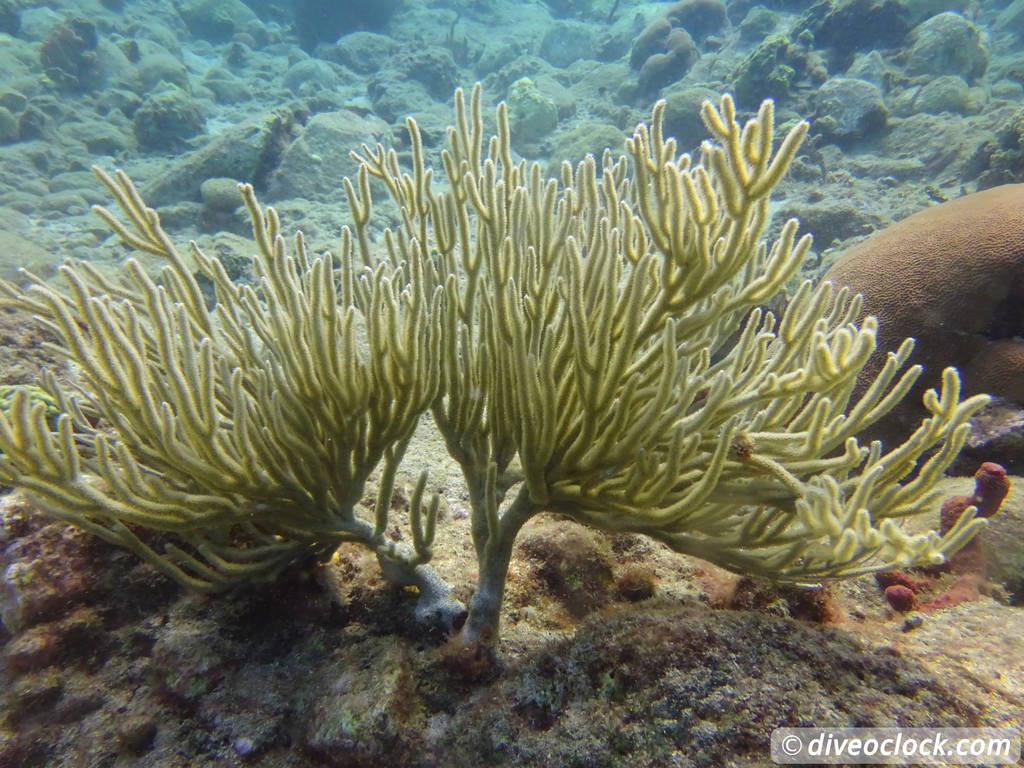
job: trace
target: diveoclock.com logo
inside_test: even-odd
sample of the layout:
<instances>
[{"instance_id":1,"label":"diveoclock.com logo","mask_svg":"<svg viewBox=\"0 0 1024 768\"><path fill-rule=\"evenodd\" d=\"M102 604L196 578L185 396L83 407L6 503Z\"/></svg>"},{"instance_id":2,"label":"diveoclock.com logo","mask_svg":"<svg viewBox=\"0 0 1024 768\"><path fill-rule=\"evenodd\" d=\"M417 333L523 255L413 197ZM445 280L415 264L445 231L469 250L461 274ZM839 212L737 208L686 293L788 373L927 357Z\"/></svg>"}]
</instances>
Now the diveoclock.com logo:
<instances>
[{"instance_id":1,"label":"diveoclock.com logo","mask_svg":"<svg viewBox=\"0 0 1024 768\"><path fill-rule=\"evenodd\" d=\"M772 732L771 757L777 764L838 764L842 763L879 764L911 763L975 764L982 762L992 765L1017 764L1021 753L1020 731L1010 728L779 728Z\"/></svg>"}]
</instances>

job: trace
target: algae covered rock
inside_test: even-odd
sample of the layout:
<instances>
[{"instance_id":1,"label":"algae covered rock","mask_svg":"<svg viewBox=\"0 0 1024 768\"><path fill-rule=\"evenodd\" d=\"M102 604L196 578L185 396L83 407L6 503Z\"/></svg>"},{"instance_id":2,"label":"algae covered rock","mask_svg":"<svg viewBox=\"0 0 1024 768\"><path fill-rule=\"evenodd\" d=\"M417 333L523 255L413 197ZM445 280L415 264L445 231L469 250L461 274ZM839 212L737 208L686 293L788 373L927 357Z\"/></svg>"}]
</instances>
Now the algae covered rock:
<instances>
[{"instance_id":1,"label":"algae covered rock","mask_svg":"<svg viewBox=\"0 0 1024 768\"><path fill-rule=\"evenodd\" d=\"M777 13L763 5L754 5L745 15L739 25L740 39L747 43L759 41L765 38L775 30L779 22Z\"/></svg>"},{"instance_id":2,"label":"algae covered rock","mask_svg":"<svg viewBox=\"0 0 1024 768\"><path fill-rule=\"evenodd\" d=\"M553 24L545 34L541 42L539 55L555 67L567 67L576 61L596 58L594 40L593 35L589 26L580 22L560 21Z\"/></svg>"},{"instance_id":3,"label":"algae covered rock","mask_svg":"<svg viewBox=\"0 0 1024 768\"><path fill-rule=\"evenodd\" d=\"M892 69L877 50L871 52L856 55L846 73L846 77L855 78L873 83L884 89L892 77Z\"/></svg>"},{"instance_id":4,"label":"algae covered rock","mask_svg":"<svg viewBox=\"0 0 1024 768\"><path fill-rule=\"evenodd\" d=\"M402 119L411 114L418 114L431 106L435 100L446 100L456 85L459 77L458 68L450 50L439 46L423 46L416 48L401 49L386 59L386 68L379 70L369 79L366 88L376 113L389 122Z\"/></svg>"},{"instance_id":5,"label":"algae covered rock","mask_svg":"<svg viewBox=\"0 0 1024 768\"><path fill-rule=\"evenodd\" d=\"M955 75L944 75L931 80L922 87L913 101L913 107L909 112L924 112L934 114L945 112L954 112L965 114L971 111L972 101L969 87L962 77Z\"/></svg>"},{"instance_id":6,"label":"algae covered rock","mask_svg":"<svg viewBox=\"0 0 1024 768\"><path fill-rule=\"evenodd\" d=\"M793 29L808 30L812 35L815 45L829 49L833 64L841 68L848 66L856 52L900 46L911 27L906 9L901 0L818 0L803 15Z\"/></svg>"},{"instance_id":7,"label":"algae covered rock","mask_svg":"<svg viewBox=\"0 0 1024 768\"><path fill-rule=\"evenodd\" d=\"M40 61L49 80L62 90L73 91L85 91L94 86L98 76L97 46L99 39L95 25L83 18L71 18L53 27L50 33L42 43L40 49Z\"/></svg>"},{"instance_id":8,"label":"algae covered rock","mask_svg":"<svg viewBox=\"0 0 1024 768\"><path fill-rule=\"evenodd\" d=\"M532 521L525 528L517 549L529 565L529 588L532 593L524 596L526 604L539 606L548 603L545 614L564 615L567 620L583 618L612 600L614 582L611 552L606 536L568 521L547 519Z\"/></svg>"},{"instance_id":9,"label":"algae covered rock","mask_svg":"<svg viewBox=\"0 0 1024 768\"><path fill-rule=\"evenodd\" d=\"M544 0L544 4L548 7L552 15L557 18L582 18L589 15L593 7L593 0Z\"/></svg>"},{"instance_id":10,"label":"algae covered rock","mask_svg":"<svg viewBox=\"0 0 1024 768\"><path fill-rule=\"evenodd\" d=\"M288 109L280 108L259 119L230 128L218 134L203 147L180 158L143 186L142 195L153 206L166 206L179 201L200 199L200 186L204 180L215 177L231 177L248 180L259 187L280 158L282 147L290 134L295 117Z\"/></svg>"},{"instance_id":11,"label":"algae covered rock","mask_svg":"<svg viewBox=\"0 0 1024 768\"><path fill-rule=\"evenodd\" d=\"M230 39L237 32L241 32L249 23L257 21L256 14L241 0L189 0L180 6L179 12L192 34L197 37L215 42L222 42Z\"/></svg>"},{"instance_id":12,"label":"algae covered rock","mask_svg":"<svg viewBox=\"0 0 1024 768\"><path fill-rule=\"evenodd\" d=\"M788 96L793 83L804 73L807 61L807 52L784 37L772 37L763 42L750 52L732 74L732 87L739 103L745 107L754 107L764 98L783 99Z\"/></svg>"},{"instance_id":13,"label":"algae covered rock","mask_svg":"<svg viewBox=\"0 0 1024 768\"><path fill-rule=\"evenodd\" d=\"M324 60L315 58L307 58L293 64L286 72L283 77L282 84L293 93L300 94L307 91L314 93L321 90L329 90L336 89L339 84L339 79L334 66Z\"/></svg>"},{"instance_id":14,"label":"algae covered rock","mask_svg":"<svg viewBox=\"0 0 1024 768\"><path fill-rule=\"evenodd\" d=\"M216 177L205 180L200 186L200 195L206 208L212 211L232 211L244 204L238 188L238 181L228 177Z\"/></svg>"},{"instance_id":15,"label":"algae covered rock","mask_svg":"<svg viewBox=\"0 0 1024 768\"><path fill-rule=\"evenodd\" d=\"M381 70L401 46L396 40L385 35L362 30L343 36L335 45L331 58L361 74L367 74Z\"/></svg>"},{"instance_id":16,"label":"algae covered rock","mask_svg":"<svg viewBox=\"0 0 1024 768\"><path fill-rule=\"evenodd\" d=\"M158 87L163 83L172 84L187 90L190 84L187 70L182 62L166 49L154 43L148 43L142 47L143 51L139 60L135 67L135 75L137 79L142 93L150 92Z\"/></svg>"},{"instance_id":17,"label":"algae covered rock","mask_svg":"<svg viewBox=\"0 0 1024 768\"><path fill-rule=\"evenodd\" d=\"M525 77L513 82L508 91L507 101L513 141L532 142L543 138L553 132L558 122L558 110L554 101L541 93L533 80Z\"/></svg>"},{"instance_id":18,"label":"algae covered rock","mask_svg":"<svg viewBox=\"0 0 1024 768\"><path fill-rule=\"evenodd\" d=\"M452 716L440 747L452 765L482 764L511 768L526 765L591 766L631 768L638 766L765 766L773 728L819 721L825 712L833 725L880 725L895 722L954 727L977 715L978 701L915 659L870 646L854 634L787 619L736 611L700 611L693 608L634 608L587 619L573 637L531 654L493 685L487 696Z\"/></svg>"},{"instance_id":19,"label":"algae covered rock","mask_svg":"<svg viewBox=\"0 0 1024 768\"><path fill-rule=\"evenodd\" d=\"M909 75L937 75L958 74L969 82L983 74L988 66L989 56L983 34L979 28L957 13L945 12L932 17L915 27L912 34L913 42L907 58L906 69Z\"/></svg>"},{"instance_id":20,"label":"algae covered rock","mask_svg":"<svg viewBox=\"0 0 1024 768\"><path fill-rule=\"evenodd\" d=\"M854 78L832 78L822 85L817 95L815 129L831 139L841 141L868 138L886 126L888 114L880 89L872 83Z\"/></svg>"},{"instance_id":21,"label":"algae covered rock","mask_svg":"<svg viewBox=\"0 0 1024 768\"><path fill-rule=\"evenodd\" d=\"M321 42L333 43L341 34L362 29L378 31L385 27L395 13L403 5L403 0L375 0L371 3L360 0L296 0L293 7L295 29L303 48L311 51Z\"/></svg>"},{"instance_id":22,"label":"algae covered rock","mask_svg":"<svg viewBox=\"0 0 1024 768\"><path fill-rule=\"evenodd\" d=\"M458 84L459 78L458 68L449 49L439 46L427 46L408 50L395 60L395 67L402 75L423 85L434 99L447 100Z\"/></svg>"},{"instance_id":23,"label":"algae covered rock","mask_svg":"<svg viewBox=\"0 0 1024 768\"><path fill-rule=\"evenodd\" d=\"M562 134L555 143L551 155L553 159L548 168L548 176L558 177L562 161L569 161L573 167L587 155L593 155L599 165L604 151L608 149L615 155L622 151L626 135L614 125L589 120L580 123L566 133Z\"/></svg>"},{"instance_id":24,"label":"algae covered rock","mask_svg":"<svg viewBox=\"0 0 1024 768\"><path fill-rule=\"evenodd\" d=\"M982 190L1002 184L1020 182L1024 181L1024 109L1020 109L998 128L994 137L987 139L979 145L964 169L963 180L977 179L977 189Z\"/></svg>"},{"instance_id":25,"label":"algae covered rock","mask_svg":"<svg viewBox=\"0 0 1024 768\"><path fill-rule=\"evenodd\" d=\"M222 67L214 67L207 72L201 84L212 92L217 102L223 104L231 104L244 102L252 99L252 93L245 79L236 76L228 70Z\"/></svg>"},{"instance_id":26,"label":"algae covered rock","mask_svg":"<svg viewBox=\"0 0 1024 768\"><path fill-rule=\"evenodd\" d=\"M378 118L371 116L361 116L348 110L320 113L311 118L300 134L284 152L271 182L274 195L279 198L329 199L338 201L343 195L339 180L347 176L354 177L358 166L346 153L337 151L338 147L360 146L363 142L371 146L390 130L388 125Z\"/></svg>"},{"instance_id":27,"label":"algae covered rock","mask_svg":"<svg viewBox=\"0 0 1024 768\"><path fill-rule=\"evenodd\" d=\"M710 88L700 87L689 87L671 90L666 96L664 127L666 133L676 139L681 150L688 150L696 147L709 135L701 117L701 107L704 101L716 102L720 98L720 94Z\"/></svg>"},{"instance_id":28,"label":"algae covered rock","mask_svg":"<svg viewBox=\"0 0 1024 768\"><path fill-rule=\"evenodd\" d=\"M196 103L189 94L179 88L173 88L152 95L145 100L136 112L133 119L135 137L141 147L160 150L181 148L187 141L203 131L205 121Z\"/></svg>"}]
</instances>

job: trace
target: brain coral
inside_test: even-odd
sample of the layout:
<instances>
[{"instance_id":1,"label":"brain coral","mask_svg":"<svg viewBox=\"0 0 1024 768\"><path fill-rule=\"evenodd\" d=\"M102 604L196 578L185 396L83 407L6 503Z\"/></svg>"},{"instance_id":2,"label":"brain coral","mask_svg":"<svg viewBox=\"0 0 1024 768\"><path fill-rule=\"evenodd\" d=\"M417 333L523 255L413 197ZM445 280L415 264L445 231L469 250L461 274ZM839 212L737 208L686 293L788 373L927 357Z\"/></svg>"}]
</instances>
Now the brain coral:
<instances>
[{"instance_id":1,"label":"brain coral","mask_svg":"<svg viewBox=\"0 0 1024 768\"><path fill-rule=\"evenodd\" d=\"M985 391L1016 400L1023 394L1019 381L1024 380L1024 341L1014 340L1024 333L1024 184L1001 185L923 210L875 234L846 253L825 275L835 284L848 285L864 294L866 313L878 316L881 325L873 370L881 366L885 352L895 349L908 335L918 340L913 359L926 367L919 389L936 384L941 369L950 364L961 368L968 391ZM895 418L905 423L921 415L906 408ZM1013 372L1001 369L1002 365L1017 366Z\"/></svg>"}]
</instances>

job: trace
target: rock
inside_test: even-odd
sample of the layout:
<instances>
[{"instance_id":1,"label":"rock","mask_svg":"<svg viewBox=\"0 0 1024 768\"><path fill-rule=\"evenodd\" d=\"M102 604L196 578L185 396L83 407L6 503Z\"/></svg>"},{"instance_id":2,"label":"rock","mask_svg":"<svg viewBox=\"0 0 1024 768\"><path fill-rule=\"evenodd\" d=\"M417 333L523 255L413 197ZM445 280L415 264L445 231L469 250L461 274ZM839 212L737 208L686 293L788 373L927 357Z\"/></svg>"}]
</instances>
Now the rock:
<instances>
[{"instance_id":1,"label":"rock","mask_svg":"<svg viewBox=\"0 0 1024 768\"><path fill-rule=\"evenodd\" d=\"M52 718L55 723L65 725L79 722L86 716L103 708L107 700L105 695L98 691L84 693L65 695L52 713Z\"/></svg>"},{"instance_id":2,"label":"rock","mask_svg":"<svg viewBox=\"0 0 1024 768\"><path fill-rule=\"evenodd\" d=\"M64 691L64 684L56 669L47 669L42 672L21 677L16 680L15 684L5 689L5 718L8 724L15 724L44 713L49 716L60 701Z\"/></svg>"},{"instance_id":3,"label":"rock","mask_svg":"<svg viewBox=\"0 0 1024 768\"><path fill-rule=\"evenodd\" d=\"M795 36L801 29L812 33L815 46L829 49L831 66L840 69L847 68L856 52L882 48L891 48L901 45L910 28L905 7L900 0L824 0L813 3L793 27Z\"/></svg>"},{"instance_id":4,"label":"rock","mask_svg":"<svg viewBox=\"0 0 1024 768\"><path fill-rule=\"evenodd\" d=\"M634 20L624 15L617 18L614 23L600 31L596 34L594 43L595 57L598 61L607 63L620 61L629 54L636 32Z\"/></svg>"},{"instance_id":5,"label":"rock","mask_svg":"<svg viewBox=\"0 0 1024 768\"><path fill-rule=\"evenodd\" d=\"M28 104L28 99L24 94L17 90L0 86L0 105L13 113L17 113L23 110Z\"/></svg>"},{"instance_id":6,"label":"rock","mask_svg":"<svg viewBox=\"0 0 1024 768\"><path fill-rule=\"evenodd\" d=\"M557 139L551 152L552 160L548 168L548 177L559 178L562 161L568 161L574 168L588 154L593 155L599 169L602 156L605 149L611 150L613 157L623 152L625 137L624 132L614 126L593 121L583 121Z\"/></svg>"},{"instance_id":7,"label":"rock","mask_svg":"<svg viewBox=\"0 0 1024 768\"><path fill-rule=\"evenodd\" d=\"M476 69L479 76L483 77L500 70L519 58L522 53L522 47L514 41L495 44L484 49L477 63Z\"/></svg>"},{"instance_id":8,"label":"rock","mask_svg":"<svg viewBox=\"0 0 1024 768\"><path fill-rule=\"evenodd\" d=\"M180 149L186 145L186 141L200 134L204 129L205 121L196 102L188 93L178 88L174 88L151 95L145 100L133 116L133 126L136 139L141 147L157 150Z\"/></svg>"},{"instance_id":9,"label":"rock","mask_svg":"<svg viewBox=\"0 0 1024 768\"><path fill-rule=\"evenodd\" d=\"M49 129L50 119L44 111L31 104L18 116L18 138L21 140L30 140L43 138Z\"/></svg>"},{"instance_id":10,"label":"rock","mask_svg":"<svg viewBox=\"0 0 1024 768\"><path fill-rule=\"evenodd\" d=\"M4 655L7 667L11 672L17 675L39 670L56 663L60 658L62 650L52 634L46 631L45 627L31 629L17 636L4 646Z\"/></svg>"},{"instance_id":11,"label":"rock","mask_svg":"<svg viewBox=\"0 0 1024 768\"><path fill-rule=\"evenodd\" d=\"M739 25L740 39L747 43L757 42L765 38L777 28L779 22L777 13L762 5L754 5L745 15Z\"/></svg>"},{"instance_id":12,"label":"rock","mask_svg":"<svg viewBox=\"0 0 1024 768\"><path fill-rule=\"evenodd\" d=\"M258 19L253 11L240 0L188 0L180 5L179 12L193 36L214 42L225 42L231 39L233 35L242 31Z\"/></svg>"},{"instance_id":13,"label":"rock","mask_svg":"<svg viewBox=\"0 0 1024 768\"><path fill-rule=\"evenodd\" d=\"M232 178L218 177L205 180L200 186L200 195L205 206L212 211L233 211L244 203L238 189L238 181Z\"/></svg>"},{"instance_id":14,"label":"rock","mask_svg":"<svg viewBox=\"0 0 1024 768\"><path fill-rule=\"evenodd\" d=\"M433 46L404 52L389 59L387 68L372 76L367 85L367 92L373 104L374 111L387 121L392 122L431 107L435 100L448 101L458 82L458 69L449 50Z\"/></svg>"},{"instance_id":15,"label":"rock","mask_svg":"<svg viewBox=\"0 0 1024 768\"><path fill-rule=\"evenodd\" d=\"M971 428L964 447L950 471L959 474L965 474L971 471L982 461L995 461L1003 466L1013 475L1024 475L1024 403L997 397L989 405L971 420Z\"/></svg>"},{"instance_id":16,"label":"rock","mask_svg":"<svg viewBox=\"0 0 1024 768\"><path fill-rule=\"evenodd\" d=\"M1017 607L1024 606L1024 504L1021 497L1021 489L1012 488L1010 497L1003 505L999 513L989 520L989 527L979 535L980 545L987 559L988 569L987 575L992 582L1001 585L1008 594L1010 604Z\"/></svg>"},{"instance_id":17,"label":"rock","mask_svg":"<svg viewBox=\"0 0 1024 768\"><path fill-rule=\"evenodd\" d=\"M987 139L980 144L964 167L962 178L966 180L977 179L977 189L981 190L1002 184L1024 182L1024 109L1020 109L998 128L994 137Z\"/></svg>"},{"instance_id":18,"label":"rock","mask_svg":"<svg viewBox=\"0 0 1024 768\"><path fill-rule=\"evenodd\" d=\"M231 655L237 652L236 643L211 644L210 627L200 622L193 623L183 622L171 631L162 633L152 648L151 674L162 695L185 707L195 707L221 683Z\"/></svg>"},{"instance_id":19,"label":"rock","mask_svg":"<svg viewBox=\"0 0 1024 768\"><path fill-rule=\"evenodd\" d=\"M34 42L41 42L51 34L52 30L63 22L65 18L52 9L44 6L37 7L24 7L19 14L19 35L22 39Z\"/></svg>"},{"instance_id":20,"label":"rock","mask_svg":"<svg viewBox=\"0 0 1024 768\"><path fill-rule=\"evenodd\" d=\"M989 57L982 33L977 27L956 13L944 12L930 18L913 29L912 44L907 57L906 70L909 75L959 75L969 82L982 75L987 68Z\"/></svg>"},{"instance_id":21,"label":"rock","mask_svg":"<svg viewBox=\"0 0 1024 768\"><path fill-rule=\"evenodd\" d=\"M385 765L388 757L409 750L408 738L424 726L424 712L417 706L416 681L410 674L411 661L405 648L385 637L371 639L335 654L334 663L320 673L320 690L314 693L309 711L304 721L303 747L317 758L341 765Z\"/></svg>"},{"instance_id":22,"label":"rock","mask_svg":"<svg viewBox=\"0 0 1024 768\"><path fill-rule=\"evenodd\" d=\"M854 78L831 78L822 85L817 93L814 128L830 139L840 141L851 141L872 137L885 127L889 115L880 89L872 83Z\"/></svg>"},{"instance_id":23,"label":"rock","mask_svg":"<svg viewBox=\"0 0 1024 768\"><path fill-rule=\"evenodd\" d=\"M673 27L680 27L684 29L697 41L702 41L710 35L721 32L725 28L727 17L726 4L721 0L679 0L666 11L665 17Z\"/></svg>"},{"instance_id":24,"label":"rock","mask_svg":"<svg viewBox=\"0 0 1024 768\"><path fill-rule=\"evenodd\" d=\"M735 69L730 76L731 86L739 105L746 108L756 109L764 98L784 99L788 96L792 84L804 74L808 59L807 51L782 36L773 36L764 41L752 50Z\"/></svg>"},{"instance_id":25,"label":"rock","mask_svg":"<svg viewBox=\"0 0 1024 768\"><path fill-rule=\"evenodd\" d=\"M202 148L176 160L168 169L142 187L141 193L150 206L162 206L181 201L200 199L201 182L214 177L233 177L257 184L262 184L279 159L282 145L289 134L294 117L291 111L281 108L261 119L223 131Z\"/></svg>"},{"instance_id":26,"label":"rock","mask_svg":"<svg viewBox=\"0 0 1024 768\"><path fill-rule=\"evenodd\" d=\"M970 111L971 102L968 84L958 75L944 75L931 80L925 84L916 95L911 112L916 111L934 114L945 112L955 112L964 114Z\"/></svg>"},{"instance_id":27,"label":"rock","mask_svg":"<svg viewBox=\"0 0 1024 768\"><path fill-rule=\"evenodd\" d=\"M799 235L810 232L814 237L814 247L819 250L827 248L836 242L859 236L864 236L878 229L882 223L880 217L847 200L839 198L829 198L821 202L805 204L794 203L781 206L776 214L780 219L797 218L800 223Z\"/></svg>"},{"instance_id":28,"label":"rock","mask_svg":"<svg viewBox=\"0 0 1024 768\"><path fill-rule=\"evenodd\" d=\"M572 21L558 21L550 26L542 39L539 52L540 56L556 67L565 68L577 61L596 58L593 35L589 25Z\"/></svg>"},{"instance_id":29,"label":"rock","mask_svg":"<svg viewBox=\"0 0 1024 768\"><path fill-rule=\"evenodd\" d=\"M295 30L304 49L311 52L320 42L332 43L343 33L362 29L378 31L384 28L402 4L404 0L376 0L369 2L362 0L297 0L292 4L293 8Z\"/></svg>"},{"instance_id":30,"label":"rock","mask_svg":"<svg viewBox=\"0 0 1024 768\"><path fill-rule=\"evenodd\" d=\"M366 143L372 146L390 131L389 126L380 119L370 115L362 116L348 110L318 114L311 118L297 138L287 147L270 181L271 196L275 198L289 198L296 197L311 200L337 201L343 198L341 179L346 176L354 177L358 166L348 155L348 150Z\"/></svg>"},{"instance_id":31,"label":"rock","mask_svg":"<svg viewBox=\"0 0 1024 768\"><path fill-rule=\"evenodd\" d=\"M940 116L923 113L916 113L896 123L887 133L883 140L884 151L892 158L914 158L926 173L922 178L929 178L929 183L948 169L954 169L959 173L959 161L967 159L972 151L974 131L962 117L948 113Z\"/></svg>"},{"instance_id":32,"label":"rock","mask_svg":"<svg viewBox=\"0 0 1024 768\"><path fill-rule=\"evenodd\" d=\"M878 51L871 51L867 53L857 54L846 73L846 77L868 81L885 90L892 70Z\"/></svg>"},{"instance_id":33,"label":"rock","mask_svg":"<svg viewBox=\"0 0 1024 768\"><path fill-rule=\"evenodd\" d=\"M168 51L151 45L152 51L142 56L135 68L135 73L141 87L142 94L146 95L164 83L172 84L186 91L191 87L187 71L183 63Z\"/></svg>"},{"instance_id":34,"label":"rock","mask_svg":"<svg viewBox=\"0 0 1024 768\"><path fill-rule=\"evenodd\" d=\"M70 216L81 216L88 212L89 208L84 196L76 190L65 190L45 196L44 204L45 210L51 212L58 212L63 215ZM48 218L55 218L51 213Z\"/></svg>"},{"instance_id":35,"label":"rock","mask_svg":"<svg viewBox=\"0 0 1024 768\"><path fill-rule=\"evenodd\" d=\"M543 4L549 9L552 16L557 19L563 18L580 17L584 17L593 11L593 0L544 0Z\"/></svg>"},{"instance_id":36,"label":"rock","mask_svg":"<svg viewBox=\"0 0 1024 768\"><path fill-rule=\"evenodd\" d=\"M513 144L534 142L550 134L558 125L558 111L554 101L542 94L533 81L528 78L521 78L510 86L507 96L507 100Z\"/></svg>"},{"instance_id":37,"label":"rock","mask_svg":"<svg viewBox=\"0 0 1024 768\"><path fill-rule=\"evenodd\" d=\"M80 661L102 645L103 626L99 616L90 608L80 607L58 620L32 627L16 635L4 648L8 669L17 676L35 672L57 663L70 664Z\"/></svg>"},{"instance_id":38,"label":"rock","mask_svg":"<svg viewBox=\"0 0 1024 768\"><path fill-rule=\"evenodd\" d=\"M1024 99L1024 85L1009 79L1000 79L993 83L991 87L991 94L992 98L1006 101L1015 102Z\"/></svg>"},{"instance_id":39,"label":"rock","mask_svg":"<svg viewBox=\"0 0 1024 768\"><path fill-rule=\"evenodd\" d=\"M438 46L429 46L405 51L404 55L392 61L397 70L408 78L422 84L433 98L443 101L448 101L459 82L459 73L451 52L446 48Z\"/></svg>"},{"instance_id":40,"label":"rock","mask_svg":"<svg viewBox=\"0 0 1024 768\"><path fill-rule=\"evenodd\" d=\"M648 599L655 594L657 583L657 574L653 569L642 564L632 564L623 569L618 575L616 581L616 587L621 597L629 602L638 602Z\"/></svg>"},{"instance_id":41,"label":"rock","mask_svg":"<svg viewBox=\"0 0 1024 768\"><path fill-rule=\"evenodd\" d=\"M76 607L91 602L97 595L97 567L109 553L111 547L99 539L69 526L50 522L20 494L11 494L0 503L0 620L9 632L16 634L43 622L58 619Z\"/></svg>"},{"instance_id":42,"label":"rock","mask_svg":"<svg viewBox=\"0 0 1024 768\"><path fill-rule=\"evenodd\" d=\"M572 619L580 619L608 602L615 586L610 549L607 540L603 535L572 522L544 518L530 522L524 527L515 549L530 562L532 576L541 592L541 599L551 600ZM537 601L529 598L531 604Z\"/></svg>"},{"instance_id":43,"label":"rock","mask_svg":"<svg viewBox=\"0 0 1024 768\"><path fill-rule=\"evenodd\" d=\"M118 724L115 733L116 740L125 752L135 755L141 755L151 749L159 728L157 720L153 717L146 715L134 715L125 719Z\"/></svg>"},{"instance_id":44,"label":"rock","mask_svg":"<svg viewBox=\"0 0 1024 768\"><path fill-rule=\"evenodd\" d=\"M772 729L819 721L825 714L834 726L890 725L894 722L956 727L980 717L985 685L950 671L960 669L952 658L927 668L922 658L906 657L879 637L862 639L852 632L747 612L636 605L625 611L592 616L570 637L524 659L492 686L487 697L455 713L437 748L452 765L484 764L497 768L527 765L594 765L594 755L608 756L608 765L693 766L764 765L770 742ZM991 670L996 659L1020 658L1020 635L992 631L990 625L971 634L989 634L985 659ZM1013 682L995 682L996 691L1018 691L1019 664L1009 670ZM957 639L957 622L950 622L942 630ZM936 648L950 646L941 636L933 639ZM1024 622L1013 619L1014 633ZM999 700L996 692L987 701Z\"/></svg>"},{"instance_id":45,"label":"rock","mask_svg":"<svg viewBox=\"0 0 1024 768\"><path fill-rule=\"evenodd\" d=\"M337 61L362 74L368 74L382 70L390 59L400 48L400 44L392 38L384 35L367 31L358 31L343 36L334 47L333 56Z\"/></svg>"},{"instance_id":46,"label":"rock","mask_svg":"<svg viewBox=\"0 0 1024 768\"><path fill-rule=\"evenodd\" d=\"M197 243L204 253L218 258L222 263L229 278L234 282L251 283L253 279L251 264L252 256L251 222L243 210L206 209L202 212L201 231L213 233L198 237ZM240 230L247 226L250 230L243 235L228 231L233 227Z\"/></svg>"},{"instance_id":47,"label":"rock","mask_svg":"<svg viewBox=\"0 0 1024 768\"><path fill-rule=\"evenodd\" d=\"M74 17L63 21L52 28L40 47L40 62L50 81L62 90L82 92L88 91L98 86L101 79L98 64L97 47L99 40L97 29L93 23L83 18Z\"/></svg>"},{"instance_id":48,"label":"rock","mask_svg":"<svg viewBox=\"0 0 1024 768\"><path fill-rule=\"evenodd\" d=\"M701 117L701 107L704 101L710 101L717 104L721 95L712 89L701 87L688 87L671 90L665 97L666 103L663 126L666 134L675 138L681 151L695 150L709 135Z\"/></svg>"},{"instance_id":49,"label":"rock","mask_svg":"<svg viewBox=\"0 0 1024 768\"><path fill-rule=\"evenodd\" d=\"M13 38L17 34L19 25L19 8L14 3L7 2L0 4L0 32Z\"/></svg>"},{"instance_id":50,"label":"rock","mask_svg":"<svg viewBox=\"0 0 1024 768\"><path fill-rule=\"evenodd\" d=\"M311 92L336 89L339 84L339 79L331 64L321 59L307 58L292 65L285 73L282 79L282 85L298 95L304 91Z\"/></svg>"},{"instance_id":51,"label":"rock","mask_svg":"<svg viewBox=\"0 0 1024 768\"><path fill-rule=\"evenodd\" d=\"M116 155L134 147L135 141L131 125L121 113L114 115L108 115L106 119L88 119L75 123L72 135L74 139L81 142L91 154L100 155Z\"/></svg>"},{"instance_id":52,"label":"rock","mask_svg":"<svg viewBox=\"0 0 1024 768\"><path fill-rule=\"evenodd\" d=\"M937 14L946 11L966 12L972 8L971 0L901 0L906 8L909 20L912 25L916 25Z\"/></svg>"},{"instance_id":53,"label":"rock","mask_svg":"<svg viewBox=\"0 0 1024 768\"><path fill-rule=\"evenodd\" d=\"M245 80L236 76L225 68L215 67L209 70L202 80L202 86L210 90L219 104L233 104L247 101L252 98L252 93Z\"/></svg>"}]
</instances>

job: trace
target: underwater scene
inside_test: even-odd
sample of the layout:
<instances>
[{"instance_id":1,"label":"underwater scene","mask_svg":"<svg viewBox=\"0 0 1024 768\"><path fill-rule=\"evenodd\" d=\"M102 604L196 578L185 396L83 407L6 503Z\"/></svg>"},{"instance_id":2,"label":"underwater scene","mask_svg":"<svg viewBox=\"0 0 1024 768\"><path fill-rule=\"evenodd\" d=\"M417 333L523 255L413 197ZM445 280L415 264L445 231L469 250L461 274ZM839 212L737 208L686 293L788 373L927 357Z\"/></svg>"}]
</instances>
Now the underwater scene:
<instances>
[{"instance_id":1,"label":"underwater scene","mask_svg":"<svg viewBox=\"0 0 1024 768\"><path fill-rule=\"evenodd\" d=\"M1024 698L1024 0L0 0L0 768L251 766L261 768L750 768L779 765L1020 765Z\"/></svg>"}]
</instances>

